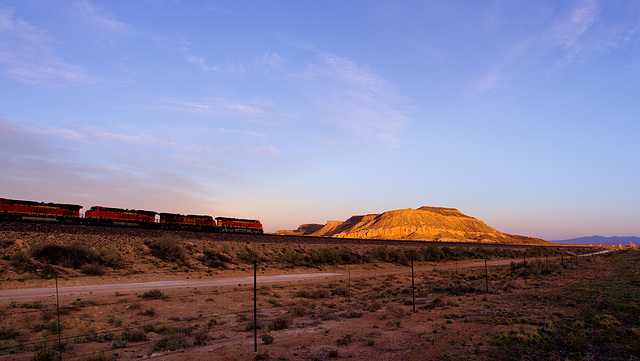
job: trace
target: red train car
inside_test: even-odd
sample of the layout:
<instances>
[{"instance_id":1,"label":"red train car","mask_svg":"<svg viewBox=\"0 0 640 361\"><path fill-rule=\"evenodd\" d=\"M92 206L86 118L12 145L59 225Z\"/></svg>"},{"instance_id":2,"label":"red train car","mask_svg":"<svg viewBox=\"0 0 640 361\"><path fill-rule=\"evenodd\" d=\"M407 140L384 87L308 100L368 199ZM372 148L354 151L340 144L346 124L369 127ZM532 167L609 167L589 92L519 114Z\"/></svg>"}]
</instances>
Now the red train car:
<instances>
[{"instance_id":1,"label":"red train car","mask_svg":"<svg viewBox=\"0 0 640 361\"><path fill-rule=\"evenodd\" d=\"M49 221L53 222L111 226L137 226L145 228L152 228L199 230L207 232L225 232L263 234L263 227L259 220L222 217L213 218L207 215L183 215L175 213L160 213L153 211L127 209L98 206L93 206L85 212L83 220L80 210L84 207L73 204L50 203L0 198L0 220L13 221Z\"/></svg>"},{"instance_id":2,"label":"red train car","mask_svg":"<svg viewBox=\"0 0 640 361\"><path fill-rule=\"evenodd\" d=\"M162 228L169 229L189 229L206 230L211 231L215 229L216 223L212 217L207 215L184 215L172 213L160 213L160 219L159 221Z\"/></svg>"},{"instance_id":3,"label":"red train car","mask_svg":"<svg viewBox=\"0 0 640 361\"><path fill-rule=\"evenodd\" d=\"M93 206L85 212L85 220L88 224L109 225L139 225L150 226L156 224L156 218L157 212L153 211L135 210L123 209L98 206Z\"/></svg>"},{"instance_id":4,"label":"red train car","mask_svg":"<svg viewBox=\"0 0 640 361\"><path fill-rule=\"evenodd\" d=\"M71 204L48 203L40 202L0 198L0 217L4 219L15 220L53 220L75 222L79 221L80 217L80 210L83 206Z\"/></svg>"},{"instance_id":5,"label":"red train car","mask_svg":"<svg viewBox=\"0 0 640 361\"><path fill-rule=\"evenodd\" d=\"M218 230L221 232L251 233L258 234L263 234L263 229L262 225L259 220L253 220L233 218L221 217L216 218Z\"/></svg>"}]
</instances>

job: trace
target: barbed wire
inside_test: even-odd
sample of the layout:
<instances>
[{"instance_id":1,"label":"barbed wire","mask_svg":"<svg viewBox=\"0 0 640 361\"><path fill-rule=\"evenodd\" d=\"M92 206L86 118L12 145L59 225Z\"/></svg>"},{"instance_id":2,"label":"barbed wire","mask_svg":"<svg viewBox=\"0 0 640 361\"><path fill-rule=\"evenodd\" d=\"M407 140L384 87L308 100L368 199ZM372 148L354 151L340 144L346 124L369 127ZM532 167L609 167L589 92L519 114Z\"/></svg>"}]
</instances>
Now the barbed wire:
<instances>
[{"instance_id":1,"label":"barbed wire","mask_svg":"<svg viewBox=\"0 0 640 361\"><path fill-rule=\"evenodd\" d=\"M60 322L57 326L57 333L51 333L52 338L29 342L16 342L9 345L0 346L0 352L15 349L23 349L34 346L59 342L62 340L67 341L80 338L86 336L86 332L82 334L64 335L66 336L54 339L53 337L63 330L64 322ZM169 318L161 322L165 325L174 325L201 320L206 323L209 318L222 317L237 316L253 311L250 308L237 311L222 313L218 312L210 313L205 315L200 313L197 319L192 317L174 320ZM160 323L147 322L133 326L115 326L108 329L90 332L92 337L99 337L120 332L140 330L150 326L156 326ZM99 303L73 304L63 307L64 312L75 311L80 309L93 307L100 308L123 304L122 300L117 301ZM57 312L56 307L48 307L7 313L6 310L1 310L0 315L4 316L14 317L39 312ZM194 296L201 298L215 296L219 296L223 297L229 294L238 292L235 286L225 286L223 292L216 288L213 292L200 292ZM121 347L111 350L114 351L121 349L128 349L155 342L155 341L133 341L127 343ZM78 355L68 356L72 358L77 358L104 353L105 349L89 353ZM390 276L388 274L376 274L375 271L370 274L361 275L360 277L374 278ZM350 295L346 298L351 302L359 302L359 298ZM238 337L221 341L218 343L226 342L237 339L246 338L246 336L238 336ZM252 288L250 285L243 285L246 289L240 292L250 292ZM401 273L404 272L408 273L411 269L397 270ZM220 327L215 327L216 330L224 329L224 325L220 323ZM204 288L208 288L208 286L200 286L193 289L198 290ZM258 289L270 287L270 285L261 285ZM213 345L218 344L215 342L211 342L206 345ZM145 301L158 301L150 299Z\"/></svg>"},{"instance_id":2,"label":"barbed wire","mask_svg":"<svg viewBox=\"0 0 640 361\"><path fill-rule=\"evenodd\" d=\"M229 294L238 292L237 288L242 287L247 288L241 292L250 292L253 287L249 284L238 284L237 286L233 285L217 286L219 285L201 285L193 287L193 292L199 291L192 296L204 297L211 296L223 296ZM8 309L0 310L0 316L9 316L29 314L34 313L53 312L57 312L55 305L48 307L35 306L34 303L41 303L40 301L24 302L11 301L9 305L9 309L20 309L20 311L8 312ZM123 303L122 299L117 301L96 303L83 303L80 298L76 298L70 305L66 305L60 308L60 311L65 313L89 307L95 307L99 306L104 307L118 305ZM141 290L130 293L121 293L114 291L117 297L121 297L134 296L138 297L140 302L151 302L164 299L145 298L144 293L138 294L145 290ZM373 277L388 276L394 273L401 274L408 271L408 269L400 269L393 272L386 272L382 274L375 274L375 271L370 274L360 275L357 277ZM532 258L528 262L542 262L542 258ZM208 288L215 288L213 292L204 292L199 290ZM434 271L438 272L443 271L451 271L451 269L438 269L434 267ZM522 264L522 261L513 259L512 263L518 265ZM55 297L55 289L53 289L51 294L45 297ZM260 288L264 287L268 287L271 285L261 285ZM150 287L147 291L156 290ZM571 261L568 257L565 261ZM109 297L106 293L104 296ZM188 286L184 288L192 288Z\"/></svg>"}]
</instances>

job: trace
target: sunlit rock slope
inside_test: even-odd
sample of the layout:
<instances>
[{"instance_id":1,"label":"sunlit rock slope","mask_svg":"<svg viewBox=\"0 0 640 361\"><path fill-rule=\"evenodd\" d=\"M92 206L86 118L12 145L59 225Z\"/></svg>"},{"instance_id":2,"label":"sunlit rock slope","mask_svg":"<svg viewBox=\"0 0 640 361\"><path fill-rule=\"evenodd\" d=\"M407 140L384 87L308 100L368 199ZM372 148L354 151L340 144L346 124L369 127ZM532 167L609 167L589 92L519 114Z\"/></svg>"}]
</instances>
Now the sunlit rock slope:
<instances>
[{"instance_id":1,"label":"sunlit rock slope","mask_svg":"<svg viewBox=\"0 0 640 361\"><path fill-rule=\"evenodd\" d=\"M454 208L432 207L425 206L417 209L406 209L389 211L381 214L374 214L353 216L345 221L329 221L325 225L317 224L304 224L294 231L277 231L280 234L318 236L344 238L407 240L473 241L480 242L530 244L544 244L549 243L541 239L505 234L490 227L480 220L466 215Z\"/></svg>"}]
</instances>

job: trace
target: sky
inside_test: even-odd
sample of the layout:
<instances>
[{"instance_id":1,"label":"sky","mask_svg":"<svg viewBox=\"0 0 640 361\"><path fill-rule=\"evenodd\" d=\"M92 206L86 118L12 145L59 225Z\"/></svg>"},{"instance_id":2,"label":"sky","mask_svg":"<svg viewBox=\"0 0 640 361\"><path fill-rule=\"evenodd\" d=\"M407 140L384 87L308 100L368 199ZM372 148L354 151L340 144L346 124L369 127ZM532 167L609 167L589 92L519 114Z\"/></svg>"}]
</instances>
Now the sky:
<instances>
[{"instance_id":1,"label":"sky","mask_svg":"<svg viewBox=\"0 0 640 361\"><path fill-rule=\"evenodd\" d=\"M640 2L623 0L349 1L256 0L252 1L146 0L118 1L90 0L0 0L0 197L84 205L84 211L93 205L171 212L260 219L267 232L391 210L430 206L453 207L503 232L555 240L592 235L640 235Z\"/></svg>"}]
</instances>

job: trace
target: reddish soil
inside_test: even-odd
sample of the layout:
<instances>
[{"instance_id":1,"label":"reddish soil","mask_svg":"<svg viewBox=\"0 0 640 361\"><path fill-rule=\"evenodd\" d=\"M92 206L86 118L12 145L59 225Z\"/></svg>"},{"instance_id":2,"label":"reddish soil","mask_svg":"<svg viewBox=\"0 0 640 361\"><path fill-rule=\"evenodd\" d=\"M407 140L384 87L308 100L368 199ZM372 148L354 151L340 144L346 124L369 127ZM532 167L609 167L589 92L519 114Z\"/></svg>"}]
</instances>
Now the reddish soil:
<instances>
[{"instance_id":1,"label":"reddish soil","mask_svg":"<svg viewBox=\"0 0 640 361\"><path fill-rule=\"evenodd\" d=\"M415 262L413 284L411 268L382 262L312 267L286 267L280 264L266 263L260 265L257 290L258 336L257 352L254 351L253 310L253 270L251 264L231 264L228 269L213 269L194 264L193 260L205 246L233 253L235 248L250 247L265 255L276 250L334 244L333 240L303 244L235 236L240 242L210 243L214 235L182 235L190 255L188 264L179 265L154 258L138 243L141 238L158 236L127 230L113 237L96 230L86 235L84 229L71 229L3 230L0 237L16 247L43 243L48 240L99 242L105 247L117 243L128 266L97 276L86 276L76 270L55 267L64 274L58 281L63 358L84 360L149 358L163 360L247 360L251 359L298 360L354 359L359 360L429 360L452 359L495 360L505 335L533 343L576 309L561 300L567 286L581 282L606 269L609 257L565 260L565 268L558 259L531 260L525 277L522 268L514 268L510 260L489 261L488 279L484 278L484 262L479 260L441 263ZM0 360L26 360L39 357L58 347L58 335L55 326L58 315L55 293L55 280L33 277L39 272L16 272L5 262L5 276L0 284L0 313L3 331L0 336ZM12 291L48 287L49 295L16 295ZM548 300L558 298L557 304L550 308ZM134 285L130 283L161 282L165 283ZM319 277L305 274L329 273ZM191 237L206 240L197 243ZM266 277L285 274L290 277Z\"/></svg>"}]
</instances>

